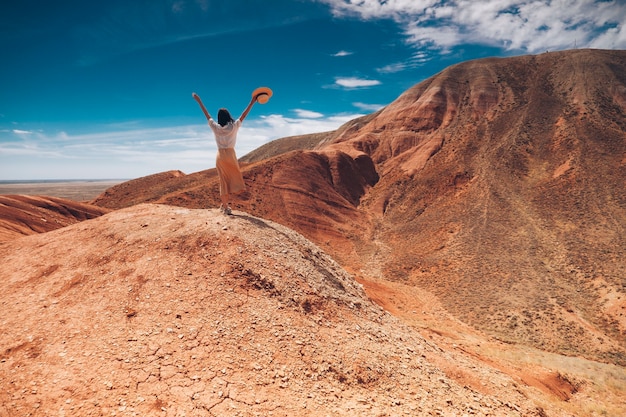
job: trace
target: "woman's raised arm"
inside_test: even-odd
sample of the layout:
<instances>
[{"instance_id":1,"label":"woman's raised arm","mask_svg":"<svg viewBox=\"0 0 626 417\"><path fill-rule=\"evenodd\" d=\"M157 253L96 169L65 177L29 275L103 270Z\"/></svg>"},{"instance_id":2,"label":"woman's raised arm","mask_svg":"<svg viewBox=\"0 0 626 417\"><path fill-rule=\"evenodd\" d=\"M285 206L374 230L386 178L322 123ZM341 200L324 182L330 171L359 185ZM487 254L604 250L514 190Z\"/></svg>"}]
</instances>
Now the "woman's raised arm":
<instances>
[{"instance_id":1,"label":"woman's raised arm","mask_svg":"<svg viewBox=\"0 0 626 417\"><path fill-rule=\"evenodd\" d=\"M246 117L250 111L255 102L256 103L257 98L256 96L252 98L252 99L248 105L239 118L241 122L242 121L246 118Z\"/></svg>"},{"instance_id":2,"label":"woman's raised arm","mask_svg":"<svg viewBox=\"0 0 626 417\"><path fill-rule=\"evenodd\" d=\"M212 118L203 104L199 96L194 92L193 94L192 92L192 97L194 98L201 108L204 113L207 120L207 121Z\"/></svg>"}]
</instances>

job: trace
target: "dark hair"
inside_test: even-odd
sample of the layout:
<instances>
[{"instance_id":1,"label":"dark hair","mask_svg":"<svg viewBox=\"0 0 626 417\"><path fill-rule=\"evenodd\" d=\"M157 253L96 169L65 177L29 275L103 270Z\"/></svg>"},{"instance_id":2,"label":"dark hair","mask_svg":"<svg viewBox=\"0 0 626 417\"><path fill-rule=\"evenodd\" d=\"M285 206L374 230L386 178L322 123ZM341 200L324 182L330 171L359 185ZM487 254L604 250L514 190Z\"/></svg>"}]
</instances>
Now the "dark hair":
<instances>
[{"instance_id":1,"label":"dark hair","mask_svg":"<svg viewBox=\"0 0 626 417\"><path fill-rule=\"evenodd\" d=\"M228 110L224 108L220 108L218 112L218 124L221 126L225 126L230 123L234 122L234 120Z\"/></svg>"}]
</instances>

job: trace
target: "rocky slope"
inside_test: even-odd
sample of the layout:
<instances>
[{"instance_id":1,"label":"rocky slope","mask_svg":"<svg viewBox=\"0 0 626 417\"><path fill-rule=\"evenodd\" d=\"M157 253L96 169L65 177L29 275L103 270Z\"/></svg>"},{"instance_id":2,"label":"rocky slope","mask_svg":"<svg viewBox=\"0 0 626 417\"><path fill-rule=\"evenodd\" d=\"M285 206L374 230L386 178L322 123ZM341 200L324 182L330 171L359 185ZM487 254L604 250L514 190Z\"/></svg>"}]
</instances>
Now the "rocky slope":
<instances>
[{"instance_id":1,"label":"rocky slope","mask_svg":"<svg viewBox=\"0 0 626 417\"><path fill-rule=\"evenodd\" d=\"M346 124L338 131L320 135L313 151L309 138L281 140L246 159L244 174L250 190L235 206L248 212L286 225L308 236L352 271L369 289L392 282L433 293L455 317L502 340L621 365L626 365L626 192L626 51L576 50L530 56L472 61L453 66L413 87L381 111ZM117 209L139 201L154 201L190 207L218 206L216 173L212 170L175 179L147 195L135 188L132 199L115 192L97 199L96 204Z\"/></svg>"},{"instance_id":2,"label":"rocky slope","mask_svg":"<svg viewBox=\"0 0 626 417\"><path fill-rule=\"evenodd\" d=\"M318 247L291 230L274 223L240 212L227 218L214 210L192 210L178 207L144 204L121 210L59 230L0 243L0 275L4 277L0 301L4 315L0 321L0 415L70 415L75 416L110 415L217 416L434 415L560 416L568 414L552 404L561 389L568 399L574 390L566 379L544 392L460 351L441 349L370 301L359 284ZM550 373L539 387L548 388L550 378L564 378Z\"/></svg>"}]
</instances>

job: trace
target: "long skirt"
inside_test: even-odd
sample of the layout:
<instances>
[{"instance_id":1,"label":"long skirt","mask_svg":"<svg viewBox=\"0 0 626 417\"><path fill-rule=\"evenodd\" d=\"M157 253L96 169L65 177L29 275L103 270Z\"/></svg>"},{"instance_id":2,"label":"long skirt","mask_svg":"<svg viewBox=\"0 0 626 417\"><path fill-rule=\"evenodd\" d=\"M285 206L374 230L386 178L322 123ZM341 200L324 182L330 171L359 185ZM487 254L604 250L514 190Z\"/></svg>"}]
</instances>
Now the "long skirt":
<instances>
[{"instance_id":1,"label":"long skirt","mask_svg":"<svg viewBox=\"0 0 626 417\"><path fill-rule=\"evenodd\" d=\"M216 160L216 168L218 172L220 183L220 195L229 194L235 194L245 190L245 185L242 174L239 167L234 148L219 148Z\"/></svg>"}]
</instances>

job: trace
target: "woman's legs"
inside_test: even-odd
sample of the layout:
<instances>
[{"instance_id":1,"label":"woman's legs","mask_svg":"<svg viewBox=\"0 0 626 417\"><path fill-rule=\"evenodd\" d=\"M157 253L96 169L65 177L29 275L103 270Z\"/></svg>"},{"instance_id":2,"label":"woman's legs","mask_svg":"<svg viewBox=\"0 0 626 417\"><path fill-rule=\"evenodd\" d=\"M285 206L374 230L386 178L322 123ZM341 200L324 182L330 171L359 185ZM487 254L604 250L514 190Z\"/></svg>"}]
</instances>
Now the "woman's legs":
<instances>
[{"instance_id":1,"label":"woman's legs","mask_svg":"<svg viewBox=\"0 0 626 417\"><path fill-rule=\"evenodd\" d=\"M222 211L226 214L231 214L231 210L229 206L230 194L236 194L246 189L241 171L239 167L235 152L233 148L220 148L216 160L216 168L218 172L218 176L220 181L220 196L222 204Z\"/></svg>"},{"instance_id":2,"label":"woman's legs","mask_svg":"<svg viewBox=\"0 0 626 417\"><path fill-rule=\"evenodd\" d=\"M229 205L229 195L228 193L224 193L220 195L221 201L221 207L222 211L226 214L231 214L231 209Z\"/></svg>"}]
</instances>

